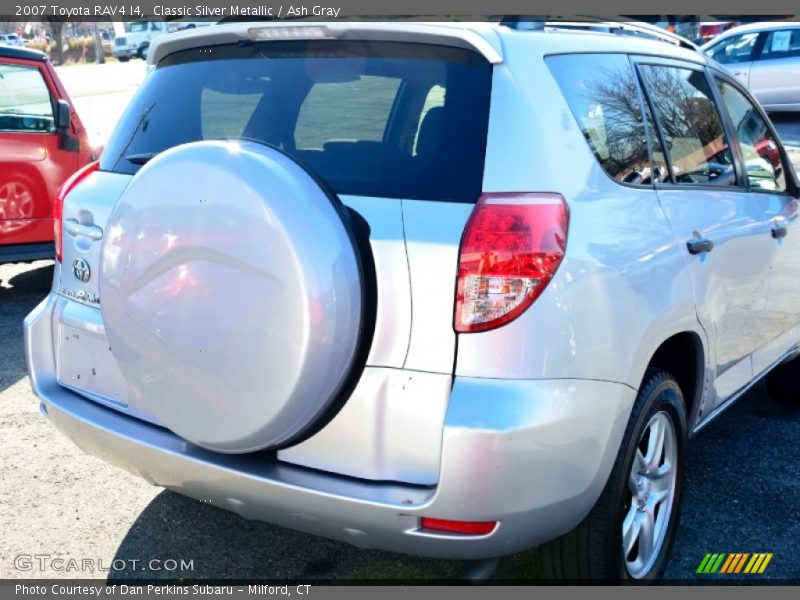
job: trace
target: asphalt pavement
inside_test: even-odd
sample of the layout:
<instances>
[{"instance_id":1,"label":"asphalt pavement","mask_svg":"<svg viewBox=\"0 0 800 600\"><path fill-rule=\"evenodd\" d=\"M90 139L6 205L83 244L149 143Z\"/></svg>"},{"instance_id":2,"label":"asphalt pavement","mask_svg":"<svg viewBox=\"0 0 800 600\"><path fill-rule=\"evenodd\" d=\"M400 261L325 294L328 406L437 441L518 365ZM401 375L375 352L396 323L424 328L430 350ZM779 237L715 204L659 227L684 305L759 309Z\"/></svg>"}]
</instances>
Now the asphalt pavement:
<instances>
[{"instance_id":1,"label":"asphalt pavement","mask_svg":"<svg viewBox=\"0 0 800 600\"><path fill-rule=\"evenodd\" d=\"M0 265L0 481L0 579L81 577L216 578L377 579L436 579L457 577L473 565L460 561L432 560L355 547L258 522L159 489L83 453L47 423L29 386L23 354L22 319L49 291L53 263L42 261L24 265ZM769 400L762 385L757 386L690 443L682 518L667 577L678 580L693 578L720 582L719 575L695 575L695 571L706 552L771 552L775 555L763 576L737 576L737 582L760 579L800 581L800 403L792 408ZM94 107L82 116L100 143L136 87L129 81L144 74L141 60L126 64L60 68L60 73L77 104ZM536 581L542 571L539 554L534 550L502 559L494 578ZM91 561L92 569L66 573L50 567L42 569L42 559L24 560L34 555ZM800 141L800 119L791 116L777 125ZM169 561L191 561L191 568L168 570ZM102 570L114 564L118 568L110 572Z\"/></svg>"}]
</instances>

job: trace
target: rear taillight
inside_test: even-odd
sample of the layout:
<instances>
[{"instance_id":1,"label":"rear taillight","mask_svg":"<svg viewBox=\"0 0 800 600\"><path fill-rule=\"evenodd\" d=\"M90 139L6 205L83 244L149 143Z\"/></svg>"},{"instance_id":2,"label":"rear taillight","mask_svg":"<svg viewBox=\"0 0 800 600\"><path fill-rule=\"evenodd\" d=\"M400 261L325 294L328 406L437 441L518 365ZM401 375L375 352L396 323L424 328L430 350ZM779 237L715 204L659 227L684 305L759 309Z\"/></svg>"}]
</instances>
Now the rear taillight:
<instances>
[{"instance_id":1,"label":"rear taillight","mask_svg":"<svg viewBox=\"0 0 800 600\"><path fill-rule=\"evenodd\" d=\"M54 229L54 236L56 260L61 263L62 257L63 242L62 231L62 217L64 200L69 193L73 189L86 177L99 169L99 162L92 162L73 173L58 189L53 207Z\"/></svg>"},{"instance_id":2,"label":"rear taillight","mask_svg":"<svg viewBox=\"0 0 800 600\"><path fill-rule=\"evenodd\" d=\"M545 289L562 261L566 247L569 217L568 207L560 193L496 193L483 195L478 201L468 221L461 242L456 293L455 328L457 332L475 332L489 330L510 322L524 312Z\"/></svg>"}]
</instances>

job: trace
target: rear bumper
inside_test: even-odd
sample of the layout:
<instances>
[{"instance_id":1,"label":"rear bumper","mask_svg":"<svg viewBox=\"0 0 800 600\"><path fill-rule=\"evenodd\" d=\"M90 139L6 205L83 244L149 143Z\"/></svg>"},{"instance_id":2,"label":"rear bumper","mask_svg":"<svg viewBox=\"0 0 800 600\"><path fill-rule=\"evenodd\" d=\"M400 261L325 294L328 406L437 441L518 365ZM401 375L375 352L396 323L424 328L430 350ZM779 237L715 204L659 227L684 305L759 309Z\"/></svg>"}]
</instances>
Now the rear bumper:
<instances>
[{"instance_id":1,"label":"rear bumper","mask_svg":"<svg viewBox=\"0 0 800 600\"><path fill-rule=\"evenodd\" d=\"M131 58L137 56L137 47L113 47L112 53L115 58L121 58L119 57L127 58Z\"/></svg>"},{"instance_id":2,"label":"rear bumper","mask_svg":"<svg viewBox=\"0 0 800 600\"><path fill-rule=\"evenodd\" d=\"M33 387L49 420L85 451L140 476L147 481L252 518L367 547L435 557L478 558L501 556L551 539L574 527L592 507L607 479L621 439L636 392L630 388L616 383L576 380L487 380L463 378L455 379L445 423L438 485L427 487L361 480L288 465L275 459L274 454L222 455L193 446L166 430L94 403L56 384L51 321L55 299L52 295L35 309L25 320L26 354ZM453 536L420 531L418 524L421 516L470 521L500 521L492 533L481 536Z\"/></svg>"}]
</instances>

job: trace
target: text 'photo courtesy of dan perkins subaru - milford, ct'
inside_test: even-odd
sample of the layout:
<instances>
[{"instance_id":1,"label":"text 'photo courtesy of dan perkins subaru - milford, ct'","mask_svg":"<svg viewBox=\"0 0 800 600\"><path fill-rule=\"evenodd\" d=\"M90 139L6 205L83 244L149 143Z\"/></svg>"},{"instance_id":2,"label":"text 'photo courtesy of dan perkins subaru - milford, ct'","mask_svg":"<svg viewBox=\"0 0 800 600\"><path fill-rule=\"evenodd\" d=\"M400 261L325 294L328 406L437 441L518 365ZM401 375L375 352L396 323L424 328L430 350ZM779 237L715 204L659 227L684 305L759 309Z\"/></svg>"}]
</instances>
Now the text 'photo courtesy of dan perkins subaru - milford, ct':
<instances>
[{"instance_id":1,"label":"text 'photo courtesy of dan perkins subaru - milford, ct'","mask_svg":"<svg viewBox=\"0 0 800 600\"><path fill-rule=\"evenodd\" d=\"M786 0L674 0L650 8L631 1L340 0L330 3L61 0L39 4L0 0L0 573L0 597L409 595L530 595L532 585L549 594L664 594L740 594L795 595L800 576L800 19Z\"/></svg>"}]
</instances>

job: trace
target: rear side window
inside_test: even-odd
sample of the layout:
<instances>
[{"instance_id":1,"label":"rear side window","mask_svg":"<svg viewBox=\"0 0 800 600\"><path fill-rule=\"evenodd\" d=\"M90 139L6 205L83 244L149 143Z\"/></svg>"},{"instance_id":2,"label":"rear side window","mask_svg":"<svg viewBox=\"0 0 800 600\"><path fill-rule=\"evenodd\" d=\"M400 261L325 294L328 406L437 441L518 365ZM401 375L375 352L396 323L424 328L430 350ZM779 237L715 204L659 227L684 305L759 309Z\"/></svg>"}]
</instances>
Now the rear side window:
<instances>
[{"instance_id":1,"label":"rear side window","mask_svg":"<svg viewBox=\"0 0 800 600\"><path fill-rule=\"evenodd\" d=\"M595 156L609 176L621 183L638 184L652 184L654 176L658 181L663 174L651 165L643 116L643 107L637 81L631 64L626 55L597 54L593 55L572 55L552 56L547 59L548 66L555 77L585 137Z\"/></svg>"},{"instance_id":2,"label":"rear side window","mask_svg":"<svg viewBox=\"0 0 800 600\"><path fill-rule=\"evenodd\" d=\"M253 139L279 148L320 176L336 193L374 196L472 202L481 194L487 132L492 68L479 54L462 49L403 43L318 41L312 42L273 42L205 48L179 52L166 57L148 77L112 135L101 158L101 169L134 174L141 165L141 158L187 142L214 139Z\"/></svg>"},{"instance_id":3,"label":"rear side window","mask_svg":"<svg viewBox=\"0 0 800 600\"><path fill-rule=\"evenodd\" d=\"M718 81L723 105L730 115L742 152L748 181L751 188L770 191L785 192L787 188L785 175L779 147L775 138L759 112L743 94L730 84Z\"/></svg>"},{"instance_id":4,"label":"rear side window","mask_svg":"<svg viewBox=\"0 0 800 600\"><path fill-rule=\"evenodd\" d=\"M641 65L641 73L666 145L675 181L679 184L731 186L736 185L736 174L730 149L724 133L721 119L713 100L704 72L688 69L657 65Z\"/></svg>"}]
</instances>

